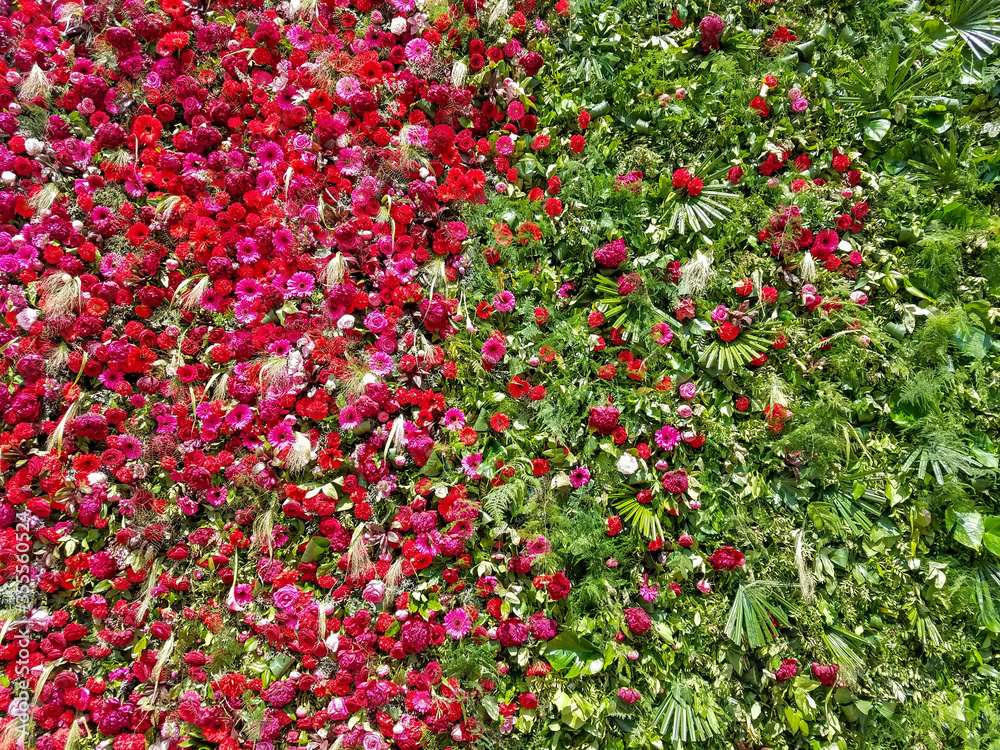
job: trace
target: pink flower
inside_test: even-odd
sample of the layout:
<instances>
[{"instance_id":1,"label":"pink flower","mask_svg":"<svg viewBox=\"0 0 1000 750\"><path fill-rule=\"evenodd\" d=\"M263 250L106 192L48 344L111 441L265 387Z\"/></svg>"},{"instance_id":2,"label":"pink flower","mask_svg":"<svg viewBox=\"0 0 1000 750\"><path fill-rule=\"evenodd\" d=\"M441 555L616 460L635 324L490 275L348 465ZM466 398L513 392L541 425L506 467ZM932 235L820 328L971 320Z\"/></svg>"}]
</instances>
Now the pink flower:
<instances>
[{"instance_id":1,"label":"pink flower","mask_svg":"<svg viewBox=\"0 0 1000 750\"><path fill-rule=\"evenodd\" d=\"M638 691L631 688L620 688L617 694L619 698L624 702L631 705L637 702L641 699L641 695Z\"/></svg>"},{"instance_id":2,"label":"pink flower","mask_svg":"<svg viewBox=\"0 0 1000 750\"><path fill-rule=\"evenodd\" d=\"M445 429L452 431L456 431L460 430L465 426L466 420L464 412L460 409L452 408L445 412L443 420Z\"/></svg>"},{"instance_id":3,"label":"pink flower","mask_svg":"<svg viewBox=\"0 0 1000 750\"><path fill-rule=\"evenodd\" d=\"M463 609L455 609L450 611L445 615L444 620L445 630L448 636L454 639L461 639L468 635L472 628L473 622L468 612Z\"/></svg>"},{"instance_id":4,"label":"pink flower","mask_svg":"<svg viewBox=\"0 0 1000 750\"><path fill-rule=\"evenodd\" d=\"M836 681L839 668L839 664L823 665L813 662L811 665L813 676L823 685L829 687L834 685Z\"/></svg>"},{"instance_id":5,"label":"pink flower","mask_svg":"<svg viewBox=\"0 0 1000 750\"><path fill-rule=\"evenodd\" d=\"M685 399L693 399L697 392L697 385L692 382L686 382L679 387L679 395Z\"/></svg>"},{"instance_id":6,"label":"pink flower","mask_svg":"<svg viewBox=\"0 0 1000 750\"><path fill-rule=\"evenodd\" d=\"M670 344L674 337L674 333L666 322L659 322L653 326L652 331L653 337L657 344L664 346Z\"/></svg>"},{"instance_id":7,"label":"pink flower","mask_svg":"<svg viewBox=\"0 0 1000 750\"><path fill-rule=\"evenodd\" d=\"M494 306L498 312L508 312L514 309L516 301L515 296L509 291L505 290L494 296L493 301Z\"/></svg>"},{"instance_id":8,"label":"pink flower","mask_svg":"<svg viewBox=\"0 0 1000 750\"><path fill-rule=\"evenodd\" d=\"M628 252L624 239L617 239L601 247L594 251L594 259L600 265L607 268L617 268L628 259Z\"/></svg>"},{"instance_id":9,"label":"pink flower","mask_svg":"<svg viewBox=\"0 0 1000 750\"><path fill-rule=\"evenodd\" d=\"M489 338L484 344L481 349L482 356L487 362L497 363L506 355L506 347L500 340L493 338Z\"/></svg>"},{"instance_id":10,"label":"pink flower","mask_svg":"<svg viewBox=\"0 0 1000 750\"><path fill-rule=\"evenodd\" d=\"M795 676L798 672L798 662L794 659L785 659L779 668L775 673L776 680L781 681L786 681Z\"/></svg>"},{"instance_id":11,"label":"pink flower","mask_svg":"<svg viewBox=\"0 0 1000 750\"><path fill-rule=\"evenodd\" d=\"M657 585L649 586L648 582L649 576L648 574L644 574L643 581L639 588L639 595L646 601L652 601L656 599L659 593L659 589Z\"/></svg>"},{"instance_id":12,"label":"pink flower","mask_svg":"<svg viewBox=\"0 0 1000 750\"><path fill-rule=\"evenodd\" d=\"M372 580L366 584L362 592L362 597L367 603L377 604L382 602L385 596L386 588L385 583L380 580Z\"/></svg>"},{"instance_id":13,"label":"pink flower","mask_svg":"<svg viewBox=\"0 0 1000 750\"><path fill-rule=\"evenodd\" d=\"M230 591L227 597L226 603L229 610L233 612L243 611L250 602L252 598L252 587L248 584L236 584Z\"/></svg>"},{"instance_id":14,"label":"pink flower","mask_svg":"<svg viewBox=\"0 0 1000 750\"><path fill-rule=\"evenodd\" d=\"M293 585L288 584L282 587L274 593L274 603L277 608L284 611L292 609L298 601L299 595L298 589Z\"/></svg>"},{"instance_id":15,"label":"pink flower","mask_svg":"<svg viewBox=\"0 0 1000 750\"><path fill-rule=\"evenodd\" d=\"M574 488L579 488L584 486L590 482L591 474L588 468L582 466L577 468L570 474L569 481Z\"/></svg>"},{"instance_id":16,"label":"pink flower","mask_svg":"<svg viewBox=\"0 0 1000 750\"><path fill-rule=\"evenodd\" d=\"M665 451L673 450L680 442L680 434L677 429L670 425L664 425L655 434L655 441L658 447Z\"/></svg>"}]
</instances>

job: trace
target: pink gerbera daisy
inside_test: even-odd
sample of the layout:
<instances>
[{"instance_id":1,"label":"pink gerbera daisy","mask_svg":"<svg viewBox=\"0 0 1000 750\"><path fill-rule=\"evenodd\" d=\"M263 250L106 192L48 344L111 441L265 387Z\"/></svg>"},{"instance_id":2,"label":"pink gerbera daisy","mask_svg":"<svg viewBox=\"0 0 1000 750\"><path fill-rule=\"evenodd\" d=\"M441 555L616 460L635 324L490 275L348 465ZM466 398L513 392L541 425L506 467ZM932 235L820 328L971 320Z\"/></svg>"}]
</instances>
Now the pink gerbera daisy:
<instances>
[{"instance_id":1,"label":"pink gerbera daisy","mask_svg":"<svg viewBox=\"0 0 1000 750\"><path fill-rule=\"evenodd\" d=\"M445 628L447 635L455 639L460 639L465 637L472 630L472 620L468 612L463 609L455 609L450 611L445 615L444 622Z\"/></svg>"},{"instance_id":2,"label":"pink gerbera daisy","mask_svg":"<svg viewBox=\"0 0 1000 750\"><path fill-rule=\"evenodd\" d=\"M444 427L449 430L454 431L461 430L465 424L465 417L464 413L461 409L453 408L448 410L447 410L444 416Z\"/></svg>"}]
</instances>

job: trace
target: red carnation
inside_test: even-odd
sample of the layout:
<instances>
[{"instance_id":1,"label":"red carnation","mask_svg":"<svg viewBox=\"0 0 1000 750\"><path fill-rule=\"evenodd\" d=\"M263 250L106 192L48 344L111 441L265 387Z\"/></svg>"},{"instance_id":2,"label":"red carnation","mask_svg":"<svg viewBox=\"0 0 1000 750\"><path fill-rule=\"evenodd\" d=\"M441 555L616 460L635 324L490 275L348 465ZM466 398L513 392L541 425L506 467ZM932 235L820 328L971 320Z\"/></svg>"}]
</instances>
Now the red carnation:
<instances>
[{"instance_id":1,"label":"red carnation","mask_svg":"<svg viewBox=\"0 0 1000 750\"><path fill-rule=\"evenodd\" d=\"M652 623L650 616L641 607L632 607L624 610L627 627L632 634L640 635L650 630Z\"/></svg>"},{"instance_id":2,"label":"red carnation","mask_svg":"<svg viewBox=\"0 0 1000 750\"><path fill-rule=\"evenodd\" d=\"M618 409L612 406L603 406L599 407L590 407L589 426L599 433L604 435L611 434L618 425L620 413Z\"/></svg>"},{"instance_id":3,"label":"red carnation","mask_svg":"<svg viewBox=\"0 0 1000 750\"><path fill-rule=\"evenodd\" d=\"M596 262L603 267L612 268L617 268L628 259L628 251L624 239L617 239L595 250L593 255Z\"/></svg>"},{"instance_id":4,"label":"red carnation","mask_svg":"<svg viewBox=\"0 0 1000 750\"><path fill-rule=\"evenodd\" d=\"M731 546L727 546L718 549L710 556L706 559L712 566L715 571L731 571L738 567L744 567L745 561L745 557L743 553Z\"/></svg>"}]
</instances>

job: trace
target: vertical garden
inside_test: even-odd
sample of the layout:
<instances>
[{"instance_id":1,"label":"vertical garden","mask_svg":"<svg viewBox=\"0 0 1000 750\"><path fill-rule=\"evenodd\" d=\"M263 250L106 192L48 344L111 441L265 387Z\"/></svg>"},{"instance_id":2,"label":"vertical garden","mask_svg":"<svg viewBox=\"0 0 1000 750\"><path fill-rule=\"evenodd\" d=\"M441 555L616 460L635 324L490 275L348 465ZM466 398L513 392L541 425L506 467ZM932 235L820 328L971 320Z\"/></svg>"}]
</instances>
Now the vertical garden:
<instances>
[{"instance_id":1,"label":"vertical garden","mask_svg":"<svg viewBox=\"0 0 1000 750\"><path fill-rule=\"evenodd\" d=\"M1000 2L996 0L665 2L654 0L287 0L123 0L0 3L0 711L0 747L24 750L514 750L1000 749Z\"/></svg>"}]
</instances>

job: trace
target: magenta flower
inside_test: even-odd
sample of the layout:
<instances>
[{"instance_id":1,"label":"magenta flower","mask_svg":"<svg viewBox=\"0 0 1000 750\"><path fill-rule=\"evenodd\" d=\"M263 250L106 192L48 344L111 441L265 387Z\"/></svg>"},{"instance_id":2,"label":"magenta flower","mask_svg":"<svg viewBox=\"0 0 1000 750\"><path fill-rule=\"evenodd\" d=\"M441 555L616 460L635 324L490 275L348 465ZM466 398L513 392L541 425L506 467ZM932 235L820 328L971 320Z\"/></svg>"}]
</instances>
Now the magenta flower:
<instances>
[{"instance_id":1,"label":"magenta flower","mask_svg":"<svg viewBox=\"0 0 1000 750\"><path fill-rule=\"evenodd\" d=\"M571 484L574 488L579 488L584 486L590 482L591 478L591 473L587 467L582 466L576 468L570 475L569 479Z\"/></svg>"},{"instance_id":2,"label":"magenta flower","mask_svg":"<svg viewBox=\"0 0 1000 750\"><path fill-rule=\"evenodd\" d=\"M679 445L681 439L679 431L671 425L665 425L655 433L655 441L657 445L661 450L668 451L672 450Z\"/></svg>"},{"instance_id":3,"label":"magenta flower","mask_svg":"<svg viewBox=\"0 0 1000 750\"><path fill-rule=\"evenodd\" d=\"M457 639L461 639L468 635L472 628L472 620L468 612L463 609L455 609L450 611L445 615L444 620L445 631L450 638Z\"/></svg>"},{"instance_id":4,"label":"magenta flower","mask_svg":"<svg viewBox=\"0 0 1000 750\"><path fill-rule=\"evenodd\" d=\"M508 312L514 309L516 301L515 297L510 291L504 290L493 297L493 304L497 311L502 312Z\"/></svg>"}]
</instances>

